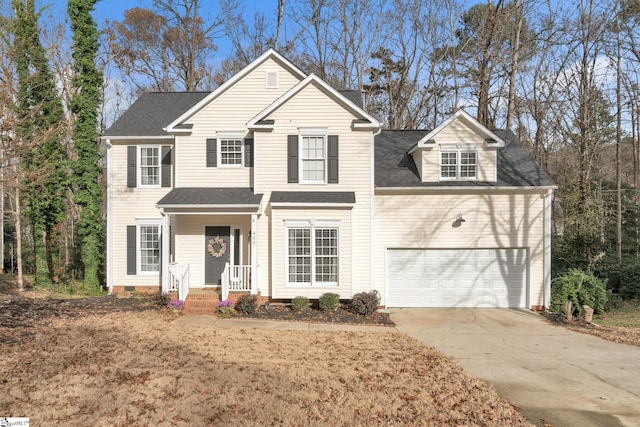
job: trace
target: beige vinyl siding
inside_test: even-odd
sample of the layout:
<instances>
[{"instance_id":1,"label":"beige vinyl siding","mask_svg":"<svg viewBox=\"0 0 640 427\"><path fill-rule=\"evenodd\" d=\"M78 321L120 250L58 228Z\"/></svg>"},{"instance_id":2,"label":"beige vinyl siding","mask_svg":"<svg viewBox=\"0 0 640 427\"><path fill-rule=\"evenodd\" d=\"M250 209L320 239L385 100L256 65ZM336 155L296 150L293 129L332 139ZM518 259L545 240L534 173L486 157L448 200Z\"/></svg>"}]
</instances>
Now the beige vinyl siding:
<instances>
[{"instance_id":1,"label":"beige vinyl siding","mask_svg":"<svg viewBox=\"0 0 640 427\"><path fill-rule=\"evenodd\" d=\"M325 292L338 293L342 299L349 299L353 295L352 282L352 269L356 264L353 260L351 209L295 209L273 208L272 212L271 243L272 263L272 297L286 299L298 296L306 296L310 298L317 298ZM316 220L339 221L338 243L339 247L339 281L338 286L329 286L325 287L315 286L291 285L287 286L287 276L288 272L287 259L288 240L285 220Z\"/></svg>"},{"instance_id":2,"label":"beige vinyl siding","mask_svg":"<svg viewBox=\"0 0 640 427\"><path fill-rule=\"evenodd\" d=\"M157 145L172 145L173 141L152 139L151 140L117 141L112 141L112 188L112 201L113 205L112 216L114 236L110 236L113 246L113 286L160 286L160 274L148 275L127 275L127 240L126 227L130 225L136 225L136 220L157 220L159 225L162 219L158 210L155 206L157 202L169 192L172 188L127 188L127 146L144 144Z\"/></svg>"},{"instance_id":3,"label":"beige vinyl siding","mask_svg":"<svg viewBox=\"0 0 640 427\"><path fill-rule=\"evenodd\" d=\"M189 263L189 280L190 288L204 288L205 231L205 226L230 226L232 234L234 228L240 227L242 239L242 261L243 265L249 265L250 261L249 246L247 237L251 229L251 224L250 215L183 215L177 217L176 222L174 256L176 262L182 262Z\"/></svg>"},{"instance_id":4,"label":"beige vinyl siding","mask_svg":"<svg viewBox=\"0 0 640 427\"><path fill-rule=\"evenodd\" d=\"M206 139L217 138L219 132L242 132L247 135L246 123L297 83L299 79L280 66L276 61L270 58L211 102L185 123L194 125L191 135L177 136L177 149L176 162L178 177L176 187L248 187L253 186L251 168L239 167L206 167ZM265 88L265 75L266 71L278 71L279 88Z\"/></svg>"},{"instance_id":5,"label":"beige vinyl siding","mask_svg":"<svg viewBox=\"0 0 640 427\"><path fill-rule=\"evenodd\" d=\"M274 130L269 132L254 132L255 150L255 181L254 186L256 193L264 193L264 200L269 200L271 191L355 191L356 201L352 211L353 219L354 246L352 250L355 254L353 292L370 291L371 283L370 243L371 235L371 131L352 131L351 126L354 116L315 86L311 84L274 112L267 118L275 121ZM287 166L287 136L299 134L299 128L326 128L327 135L339 135L339 182L335 184L314 184L288 183ZM266 273L266 268L261 267L261 284ZM278 268L278 263L271 259L272 269ZM265 248L258 242L260 252ZM260 231L260 237L264 239L264 232ZM260 255L268 255L262 251ZM271 239L275 238L272 232Z\"/></svg>"},{"instance_id":6,"label":"beige vinyl siding","mask_svg":"<svg viewBox=\"0 0 640 427\"><path fill-rule=\"evenodd\" d=\"M385 263L386 249L391 248L440 249L503 248L528 248L530 262L529 293L528 300L530 305L543 305L544 290L543 257L544 253L543 240L544 233L543 226L543 194L509 192L505 190L499 193L494 191L474 191L439 194L435 192L428 194L401 192L393 194L375 194L375 231L376 235L375 264L376 286L384 297ZM466 220L458 228L452 225L459 213Z\"/></svg>"},{"instance_id":7,"label":"beige vinyl siding","mask_svg":"<svg viewBox=\"0 0 640 427\"><path fill-rule=\"evenodd\" d=\"M435 138L436 143L434 149L422 149L422 182L436 182L440 181L440 161L441 145L468 144L473 144L477 147L478 159L478 181L484 181L493 182L497 180L496 171L496 149L491 147L486 146L485 138L474 131L466 125L461 120L455 120L448 126L438 133ZM414 155L417 165L421 164L417 156Z\"/></svg>"}]
</instances>

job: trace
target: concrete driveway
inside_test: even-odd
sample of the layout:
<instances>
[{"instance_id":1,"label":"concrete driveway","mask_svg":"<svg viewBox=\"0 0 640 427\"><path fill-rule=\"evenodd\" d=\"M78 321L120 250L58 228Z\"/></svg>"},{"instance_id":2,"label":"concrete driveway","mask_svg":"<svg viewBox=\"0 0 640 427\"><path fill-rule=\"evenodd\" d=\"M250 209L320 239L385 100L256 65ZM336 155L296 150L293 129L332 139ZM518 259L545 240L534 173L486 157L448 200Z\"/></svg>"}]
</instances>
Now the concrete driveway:
<instances>
[{"instance_id":1,"label":"concrete driveway","mask_svg":"<svg viewBox=\"0 0 640 427\"><path fill-rule=\"evenodd\" d=\"M469 373L492 385L499 394L512 402L525 417L540 426L544 420L555 426L640 426L640 347L612 343L593 336L577 333L549 323L540 315L525 310L457 309L392 309L391 316L400 331L418 339L452 357Z\"/></svg>"}]
</instances>

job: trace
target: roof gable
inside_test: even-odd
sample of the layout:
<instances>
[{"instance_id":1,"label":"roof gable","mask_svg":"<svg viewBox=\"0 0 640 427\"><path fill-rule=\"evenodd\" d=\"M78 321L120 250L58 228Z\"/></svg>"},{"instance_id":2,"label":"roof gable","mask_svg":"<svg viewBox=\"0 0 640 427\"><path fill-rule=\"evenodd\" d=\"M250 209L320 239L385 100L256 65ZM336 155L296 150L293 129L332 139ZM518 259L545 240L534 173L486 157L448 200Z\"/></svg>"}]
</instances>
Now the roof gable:
<instances>
[{"instance_id":1,"label":"roof gable","mask_svg":"<svg viewBox=\"0 0 640 427\"><path fill-rule=\"evenodd\" d=\"M375 137L375 186L385 188L436 188L459 187L469 188L510 187L555 187L555 183L531 156L528 151L510 130L497 130L491 131L505 143L504 147L497 149L497 182L475 181L456 181L422 182L421 178L413 158L408 152L409 148L417 146L416 142L425 139L431 132L427 130L384 130Z\"/></svg>"},{"instance_id":2,"label":"roof gable","mask_svg":"<svg viewBox=\"0 0 640 427\"><path fill-rule=\"evenodd\" d=\"M353 127L356 128L376 130L380 128L380 123L344 94L336 90L314 74L311 74L280 97L251 119L247 124L250 129L265 128L274 125L271 122L269 126L265 125L270 114L286 103L311 84L315 85L329 97L359 118L358 120L354 120Z\"/></svg>"},{"instance_id":3,"label":"roof gable","mask_svg":"<svg viewBox=\"0 0 640 427\"><path fill-rule=\"evenodd\" d=\"M431 149L435 145L437 136L443 131L457 122L461 123L472 131L482 136L489 147L505 147L505 141L493 132L487 128L463 110L459 110L433 130L429 132L418 141L414 146L410 148L409 153L410 154L421 148Z\"/></svg>"},{"instance_id":4,"label":"roof gable","mask_svg":"<svg viewBox=\"0 0 640 427\"><path fill-rule=\"evenodd\" d=\"M301 79L306 77L305 73L273 49L270 49L263 54L224 83L195 105L190 108L172 122L166 128L167 132L181 132L180 125L197 113L210 103L228 90L238 82L268 60L271 59L275 60L287 70Z\"/></svg>"}]
</instances>

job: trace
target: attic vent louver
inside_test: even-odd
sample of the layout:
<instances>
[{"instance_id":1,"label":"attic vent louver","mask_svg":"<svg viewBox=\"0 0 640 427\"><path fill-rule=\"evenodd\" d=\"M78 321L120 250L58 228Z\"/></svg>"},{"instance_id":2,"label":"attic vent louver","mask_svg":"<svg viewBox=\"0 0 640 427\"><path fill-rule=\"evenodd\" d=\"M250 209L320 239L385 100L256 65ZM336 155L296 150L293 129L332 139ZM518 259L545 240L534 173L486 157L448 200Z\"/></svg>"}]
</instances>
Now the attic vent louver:
<instances>
[{"instance_id":1,"label":"attic vent louver","mask_svg":"<svg viewBox=\"0 0 640 427\"><path fill-rule=\"evenodd\" d=\"M494 144L498 142L494 139L487 139L485 140L487 144Z\"/></svg>"},{"instance_id":2,"label":"attic vent louver","mask_svg":"<svg viewBox=\"0 0 640 427\"><path fill-rule=\"evenodd\" d=\"M277 71L267 71L266 74L266 87L269 88L277 88L278 86L278 75Z\"/></svg>"}]
</instances>

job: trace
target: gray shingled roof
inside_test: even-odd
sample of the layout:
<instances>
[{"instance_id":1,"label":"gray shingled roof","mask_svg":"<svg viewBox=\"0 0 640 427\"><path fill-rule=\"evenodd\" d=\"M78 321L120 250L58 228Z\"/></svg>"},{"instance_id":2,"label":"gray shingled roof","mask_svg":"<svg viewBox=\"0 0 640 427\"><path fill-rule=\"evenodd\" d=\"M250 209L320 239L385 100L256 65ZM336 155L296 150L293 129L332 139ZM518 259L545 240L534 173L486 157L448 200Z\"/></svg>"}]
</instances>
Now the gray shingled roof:
<instances>
[{"instance_id":1,"label":"gray shingled roof","mask_svg":"<svg viewBox=\"0 0 640 427\"><path fill-rule=\"evenodd\" d=\"M342 90L338 92L344 96L356 105L361 108L363 108L363 99L362 94L360 91L354 90Z\"/></svg>"},{"instance_id":2,"label":"gray shingled roof","mask_svg":"<svg viewBox=\"0 0 640 427\"><path fill-rule=\"evenodd\" d=\"M157 203L158 207L169 206L189 205L194 206L200 205L204 206L219 205L259 205L262 198L262 194L255 194L251 188L196 188L190 187L188 188L175 188L166 195Z\"/></svg>"},{"instance_id":3,"label":"gray shingled roof","mask_svg":"<svg viewBox=\"0 0 640 427\"><path fill-rule=\"evenodd\" d=\"M497 158L497 167L498 177L497 182L470 181L422 182L412 156L408 154L408 150L430 131L427 130L384 130L375 137L375 186L380 187L443 187L454 186L483 187L498 187L502 186L519 187L552 186L556 184L539 166L530 155L527 150L510 130L493 130L494 133L505 141L505 147L498 149Z\"/></svg>"},{"instance_id":4,"label":"gray shingled roof","mask_svg":"<svg viewBox=\"0 0 640 427\"><path fill-rule=\"evenodd\" d=\"M211 92L152 92L142 94L122 115L111 127L104 132L103 136L163 136L168 134L162 130L173 121L208 95Z\"/></svg>"},{"instance_id":5,"label":"gray shingled roof","mask_svg":"<svg viewBox=\"0 0 640 427\"><path fill-rule=\"evenodd\" d=\"M355 203L355 192L324 192L284 191L272 191L270 201L273 203L300 203L319 204L324 203L351 204Z\"/></svg>"}]
</instances>

